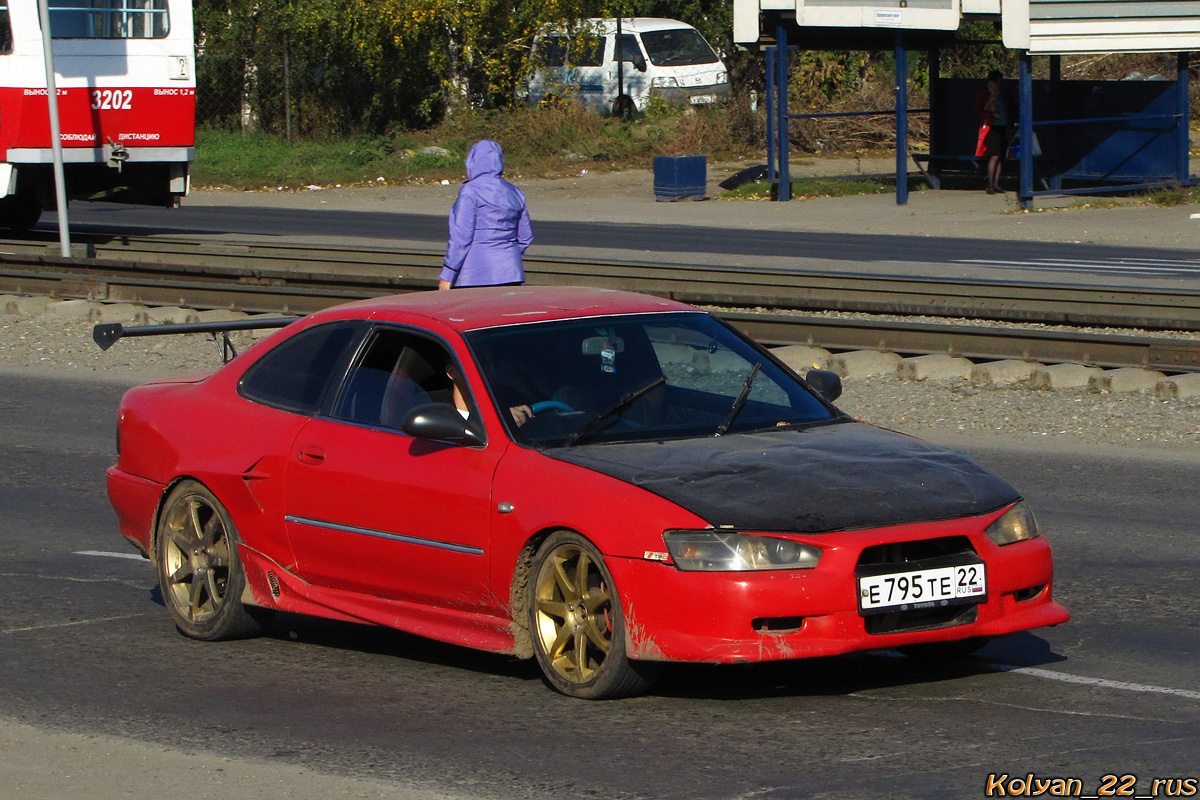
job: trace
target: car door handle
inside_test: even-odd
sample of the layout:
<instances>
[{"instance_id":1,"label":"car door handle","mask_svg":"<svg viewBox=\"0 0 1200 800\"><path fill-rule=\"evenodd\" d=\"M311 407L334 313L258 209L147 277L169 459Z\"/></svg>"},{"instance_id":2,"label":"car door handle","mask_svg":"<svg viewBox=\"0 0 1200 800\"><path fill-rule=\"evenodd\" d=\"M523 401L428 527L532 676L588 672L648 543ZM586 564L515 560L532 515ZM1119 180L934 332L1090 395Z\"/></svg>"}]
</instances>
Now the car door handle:
<instances>
[{"instance_id":1,"label":"car door handle","mask_svg":"<svg viewBox=\"0 0 1200 800\"><path fill-rule=\"evenodd\" d=\"M325 453L323 449L315 446L302 446L299 452L298 457L301 462L309 464L320 464L324 462L325 458Z\"/></svg>"}]
</instances>

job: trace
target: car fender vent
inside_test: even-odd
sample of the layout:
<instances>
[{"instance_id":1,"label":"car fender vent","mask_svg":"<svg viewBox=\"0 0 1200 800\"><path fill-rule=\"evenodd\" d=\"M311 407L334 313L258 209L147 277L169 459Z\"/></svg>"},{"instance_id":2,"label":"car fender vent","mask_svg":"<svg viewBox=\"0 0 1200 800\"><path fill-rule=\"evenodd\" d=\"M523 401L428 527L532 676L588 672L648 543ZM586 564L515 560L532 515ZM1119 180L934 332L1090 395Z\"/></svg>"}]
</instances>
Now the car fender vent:
<instances>
[{"instance_id":1,"label":"car fender vent","mask_svg":"<svg viewBox=\"0 0 1200 800\"><path fill-rule=\"evenodd\" d=\"M273 571L268 571L267 577L271 592L275 599L279 599L281 593L279 581L277 577Z\"/></svg>"},{"instance_id":2,"label":"car fender vent","mask_svg":"<svg viewBox=\"0 0 1200 800\"><path fill-rule=\"evenodd\" d=\"M1026 602L1040 595L1046 588L1046 584L1042 584L1030 587L1015 591L1011 593L1015 601L1020 602Z\"/></svg>"}]
</instances>

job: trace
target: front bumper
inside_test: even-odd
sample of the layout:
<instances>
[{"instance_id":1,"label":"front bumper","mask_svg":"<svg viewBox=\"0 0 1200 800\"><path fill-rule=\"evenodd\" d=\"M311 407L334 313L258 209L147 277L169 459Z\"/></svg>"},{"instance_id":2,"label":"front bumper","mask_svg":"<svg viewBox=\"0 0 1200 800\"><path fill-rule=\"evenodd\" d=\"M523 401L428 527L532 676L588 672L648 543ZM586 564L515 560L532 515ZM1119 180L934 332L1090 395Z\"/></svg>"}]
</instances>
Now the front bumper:
<instances>
[{"instance_id":1,"label":"front bumper","mask_svg":"<svg viewBox=\"0 0 1200 800\"><path fill-rule=\"evenodd\" d=\"M982 532L984 526L973 520L975 532L967 537L988 568L988 593L985 602L965 607L957 619L913 624L883 633L871 633L858 608L855 566L864 548L903 538L913 541L946 534L953 522L906 526L894 529L804 538L824 548L823 560L815 569L754 572L683 572L668 564L634 559L611 559L608 563L625 608L628 655L637 659L715 663L755 662L838 655L859 651L1000 635L1065 623L1070 613L1052 598L1053 567L1050 546L1043 537L998 548Z\"/></svg>"},{"instance_id":2,"label":"front bumper","mask_svg":"<svg viewBox=\"0 0 1200 800\"><path fill-rule=\"evenodd\" d=\"M730 85L726 83L699 86L681 87L651 87L649 96L660 98L669 105L678 106L698 105L720 103L727 99L730 93Z\"/></svg>"}]
</instances>

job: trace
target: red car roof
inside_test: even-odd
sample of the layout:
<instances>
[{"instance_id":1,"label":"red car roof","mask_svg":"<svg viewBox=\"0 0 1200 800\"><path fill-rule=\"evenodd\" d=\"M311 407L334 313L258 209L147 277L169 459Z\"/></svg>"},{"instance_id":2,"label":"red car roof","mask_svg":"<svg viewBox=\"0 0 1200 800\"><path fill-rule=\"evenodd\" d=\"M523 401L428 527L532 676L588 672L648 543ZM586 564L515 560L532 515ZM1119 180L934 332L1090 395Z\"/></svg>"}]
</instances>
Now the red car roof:
<instances>
[{"instance_id":1,"label":"red car roof","mask_svg":"<svg viewBox=\"0 0 1200 800\"><path fill-rule=\"evenodd\" d=\"M453 289L449 291L430 291L388 296L349 303L314 316L327 315L401 321L416 315L436 320L460 331L539 321L641 313L695 311L695 307L675 301L632 292L584 287L508 286Z\"/></svg>"}]
</instances>

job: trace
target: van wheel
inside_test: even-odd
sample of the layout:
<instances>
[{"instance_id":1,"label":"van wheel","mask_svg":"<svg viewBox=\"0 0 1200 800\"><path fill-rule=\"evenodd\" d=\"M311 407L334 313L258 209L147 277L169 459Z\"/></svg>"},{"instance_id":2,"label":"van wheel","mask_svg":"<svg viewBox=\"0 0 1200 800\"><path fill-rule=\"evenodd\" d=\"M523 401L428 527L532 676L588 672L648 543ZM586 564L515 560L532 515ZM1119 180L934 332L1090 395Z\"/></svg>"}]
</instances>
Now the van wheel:
<instances>
[{"instance_id":1,"label":"van wheel","mask_svg":"<svg viewBox=\"0 0 1200 800\"><path fill-rule=\"evenodd\" d=\"M613 116L625 119L630 119L636 114L636 105L630 95L623 94L614 99L612 111Z\"/></svg>"}]
</instances>

